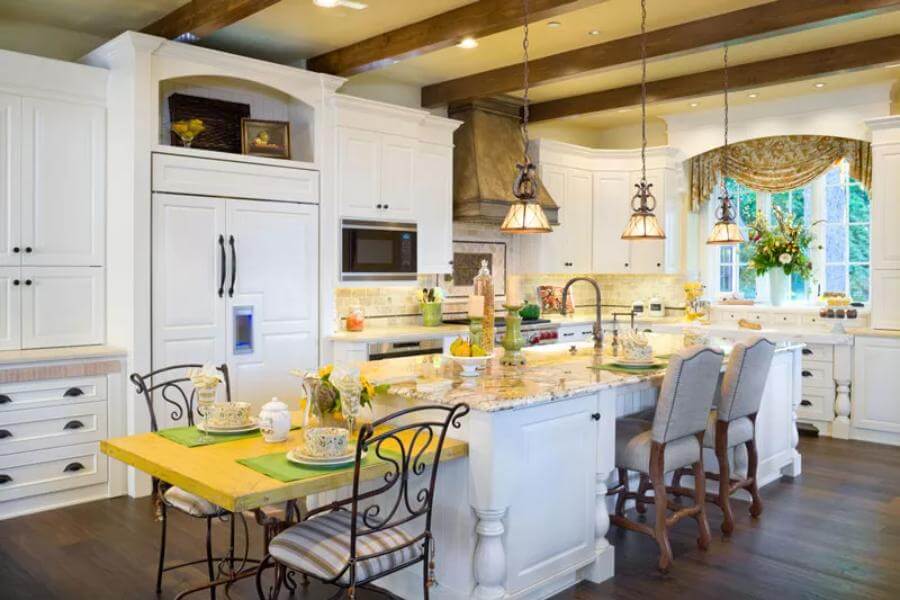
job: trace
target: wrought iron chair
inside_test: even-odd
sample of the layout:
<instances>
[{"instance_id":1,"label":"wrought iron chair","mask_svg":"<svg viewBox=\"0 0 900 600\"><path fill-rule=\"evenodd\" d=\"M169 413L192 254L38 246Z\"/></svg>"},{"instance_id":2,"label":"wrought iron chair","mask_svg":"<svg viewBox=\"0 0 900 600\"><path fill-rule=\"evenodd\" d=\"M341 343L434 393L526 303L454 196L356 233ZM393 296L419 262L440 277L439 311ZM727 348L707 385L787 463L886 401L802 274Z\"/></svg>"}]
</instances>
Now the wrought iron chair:
<instances>
[{"instance_id":1,"label":"wrought iron chair","mask_svg":"<svg viewBox=\"0 0 900 600\"><path fill-rule=\"evenodd\" d=\"M235 529L233 516L230 512L180 488L153 478L153 495L161 525L161 538L156 587L156 592L161 593L163 572L206 562L210 583L216 579L214 564L227 562L233 573L236 561L234 550ZM159 428L154 400L156 395L172 408L169 417L173 422L185 421L190 426L194 424L196 392L188 375L190 369L202 368L202 364L184 364L159 369L143 375L134 372L129 378L146 401L151 421L151 431L156 432ZM191 517L206 520L206 558L165 566L166 537L167 533L167 511L170 507ZM231 515L229 557L214 557L212 553L212 522L214 518ZM230 380L227 365L223 364L217 368L223 375L226 401L231 402ZM210 587L211 599L216 599L215 587ZM190 392L185 391L189 386Z\"/></svg>"},{"instance_id":2,"label":"wrought iron chair","mask_svg":"<svg viewBox=\"0 0 900 600\"><path fill-rule=\"evenodd\" d=\"M433 541L431 523L436 478L446 434L450 427L459 428L461 418L469 412L468 404L458 404L454 406L430 405L402 410L363 426L358 437L351 497L309 511L303 521L283 531L272 540L256 576L257 591L261 600L277 598L282 586L290 583L295 572L341 588L332 598L345 594L353 600L357 589L377 589L371 582L416 563L423 563L423 598L428 599L433 576ZM361 489L360 473L366 453L372 453L388 469L381 481L368 491ZM271 566L275 568L275 581L266 594L262 581L263 572ZM433 450L433 459L430 464L424 458L427 450ZM416 526L400 527L416 520Z\"/></svg>"}]
</instances>

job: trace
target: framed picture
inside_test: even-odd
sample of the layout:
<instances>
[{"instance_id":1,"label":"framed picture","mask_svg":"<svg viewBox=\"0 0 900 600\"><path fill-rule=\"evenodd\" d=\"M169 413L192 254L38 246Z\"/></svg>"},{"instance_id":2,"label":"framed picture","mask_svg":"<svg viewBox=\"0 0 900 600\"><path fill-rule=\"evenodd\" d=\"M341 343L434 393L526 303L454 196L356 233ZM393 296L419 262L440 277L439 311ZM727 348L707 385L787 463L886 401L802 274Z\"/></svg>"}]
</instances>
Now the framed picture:
<instances>
[{"instance_id":1,"label":"framed picture","mask_svg":"<svg viewBox=\"0 0 900 600\"><path fill-rule=\"evenodd\" d=\"M542 312L559 313L562 303L563 288L558 286L546 285L539 285L536 290L537 296ZM571 288L567 297L566 308L567 313L574 312L575 303L573 290Z\"/></svg>"},{"instance_id":2,"label":"framed picture","mask_svg":"<svg viewBox=\"0 0 900 600\"><path fill-rule=\"evenodd\" d=\"M505 296L506 262L507 246L505 242L493 242L465 241L453 240L453 270L446 287L448 297L466 297L472 294L474 290L474 277L478 274L482 261L486 260L494 281L494 289L495 297Z\"/></svg>"},{"instance_id":3,"label":"framed picture","mask_svg":"<svg viewBox=\"0 0 900 600\"><path fill-rule=\"evenodd\" d=\"M275 158L290 159L290 126L289 122L260 120L248 118L242 118L241 123L242 154Z\"/></svg>"}]
</instances>

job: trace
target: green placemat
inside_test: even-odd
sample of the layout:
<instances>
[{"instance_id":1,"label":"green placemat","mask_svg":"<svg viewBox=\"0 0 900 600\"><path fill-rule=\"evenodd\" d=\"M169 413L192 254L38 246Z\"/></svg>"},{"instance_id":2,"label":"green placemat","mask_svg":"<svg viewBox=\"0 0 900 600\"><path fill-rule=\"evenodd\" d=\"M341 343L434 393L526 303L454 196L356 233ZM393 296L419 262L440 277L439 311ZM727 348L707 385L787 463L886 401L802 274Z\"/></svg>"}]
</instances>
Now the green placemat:
<instances>
[{"instance_id":1,"label":"green placemat","mask_svg":"<svg viewBox=\"0 0 900 600\"><path fill-rule=\"evenodd\" d=\"M211 433L208 438L208 440L204 439L204 434L194 426L181 427L171 428L161 430L155 433L163 437L186 447L194 447L210 445L228 442L256 437L261 435L258 429L250 432L233 434ZM300 427L292 427L292 430Z\"/></svg>"},{"instance_id":2,"label":"green placemat","mask_svg":"<svg viewBox=\"0 0 900 600\"><path fill-rule=\"evenodd\" d=\"M238 459L236 462L265 475L285 483L297 481L321 475L325 472L341 470L350 470L354 468L354 462L335 467L321 467L305 466L290 462L287 458L284 451L252 458ZM363 460L363 468L382 460L374 456L374 452L370 452Z\"/></svg>"},{"instance_id":3,"label":"green placemat","mask_svg":"<svg viewBox=\"0 0 900 600\"><path fill-rule=\"evenodd\" d=\"M663 360L663 364L658 367L652 368L639 368L627 367L609 364L609 365L592 365L588 368L595 370L602 370L619 373L634 375L641 375L654 374L667 367L667 363Z\"/></svg>"}]
</instances>

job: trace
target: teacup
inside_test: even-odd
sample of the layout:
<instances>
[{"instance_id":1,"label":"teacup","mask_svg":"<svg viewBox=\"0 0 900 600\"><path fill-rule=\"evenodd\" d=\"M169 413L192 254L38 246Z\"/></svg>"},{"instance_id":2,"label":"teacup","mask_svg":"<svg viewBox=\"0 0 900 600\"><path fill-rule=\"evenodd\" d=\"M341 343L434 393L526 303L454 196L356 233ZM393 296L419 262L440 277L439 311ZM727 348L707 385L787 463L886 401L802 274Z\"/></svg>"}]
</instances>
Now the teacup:
<instances>
[{"instance_id":1,"label":"teacup","mask_svg":"<svg viewBox=\"0 0 900 600\"><path fill-rule=\"evenodd\" d=\"M306 453L311 456L321 458L331 458L345 455L347 451L349 439L349 433L347 429L336 427L316 427L306 429L304 435L306 449Z\"/></svg>"},{"instance_id":2,"label":"teacup","mask_svg":"<svg viewBox=\"0 0 900 600\"><path fill-rule=\"evenodd\" d=\"M222 402L211 405L207 410L207 423L210 427L217 428L235 428L249 425L250 419L251 404L247 402Z\"/></svg>"}]
</instances>

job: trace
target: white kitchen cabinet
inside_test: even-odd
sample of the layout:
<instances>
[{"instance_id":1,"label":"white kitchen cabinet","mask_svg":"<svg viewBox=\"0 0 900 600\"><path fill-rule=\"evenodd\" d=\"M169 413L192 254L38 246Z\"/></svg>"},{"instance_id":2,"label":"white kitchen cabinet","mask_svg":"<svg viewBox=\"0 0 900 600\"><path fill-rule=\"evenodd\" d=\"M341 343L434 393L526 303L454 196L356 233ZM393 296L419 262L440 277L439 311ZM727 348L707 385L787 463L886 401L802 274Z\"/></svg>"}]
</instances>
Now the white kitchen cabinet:
<instances>
[{"instance_id":1,"label":"white kitchen cabinet","mask_svg":"<svg viewBox=\"0 0 900 600\"><path fill-rule=\"evenodd\" d=\"M103 343L105 332L105 290L104 271L102 267L81 267L77 268L55 267L22 267L21 272L21 336L23 349L98 344Z\"/></svg>"},{"instance_id":2,"label":"white kitchen cabinet","mask_svg":"<svg viewBox=\"0 0 900 600\"><path fill-rule=\"evenodd\" d=\"M900 204L897 200L897 191L900 187L900 139L892 140L887 143L879 143L879 138L873 139L872 156L873 163L872 168L871 219L872 226L871 237L871 264L873 269L900 269L900 237L896 234L900 223ZM900 131L900 119L897 119L896 130ZM886 132L876 132L876 136L883 137ZM896 136L900 138L900 132Z\"/></svg>"},{"instance_id":3,"label":"white kitchen cabinet","mask_svg":"<svg viewBox=\"0 0 900 600\"><path fill-rule=\"evenodd\" d=\"M418 252L418 272L429 274L443 274L452 272L453 250L452 244L453 234L453 206L452 202L453 170L453 147L427 143L418 143L415 161L415 187Z\"/></svg>"},{"instance_id":4,"label":"white kitchen cabinet","mask_svg":"<svg viewBox=\"0 0 900 600\"><path fill-rule=\"evenodd\" d=\"M580 273L591 272L592 250L592 177L590 172L579 169L547 164L543 166L541 172L541 182L559 207L558 215L559 225L555 227L552 233L542 235L540 239L540 259L541 271L549 273Z\"/></svg>"},{"instance_id":5,"label":"white kitchen cabinet","mask_svg":"<svg viewBox=\"0 0 900 600\"><path fill-rule=\"evenodd\" d=\"M900 362L900 339L885 337L865 337L859 336L855 338L854 369L852 388L852 407L851 420L855 428L896 434L900 432L900 379L889 375L895 373Z\"/></svg>"},{"instance_id":6,"label":"white kitchen cabinet","mask_svg":"<svg viewBox=\"0 0 900 600\"><path fill-rule=\"evenodd\" d=\"M59 100L24 98L22 106L21 201L21 258L23 266L100 266L104 264L105 232L104 200L106 183L105 174L105 111L101 107L71 103Z\"/></svg>"},{"instance_id":7,"label":"white kitchen cabinet","mask_svg":"<svg viewBox=\"0 0 900 600\"><path fill-rule=\"evenodd\" d=\"M20 149L21 97L0 93L0 266L18 266L21 260L20 219ZM19 252L13 250L18 248Z\"/></svg>"},{"instance_id":8,"label":"white kitchen cabinet","mask_svg":"<svg viewBox=\"0 0 900 600\"><path fill-rule=\"evenodd\" d=\"M876 329L900 330L900 303L898 299L900 295L900 269L872 269L871 274L872 293L871 298L872 314L871 312L872 327Z\"/></svg>"},{"instance_id":9,"label":"white kitchen cabinet","mask_svg":"<svg viewBox=\"0 0 900 600\"><path fill-rule=\"evenodd\" d=\"M409 221L415 218L414 183L414 172L416 140L394 135L339 126L338 136L338 193L341 216L380 219L397 219Z\"/></svg>"},{"instance_id":10,"label":"white kitchen cabinet","mask_svg":"<svg viewBox=\"0 0 900 600\"><path fill-rule=\"evenodd\" d=\"M610 171L594 173L593 202L593 270L599 273L632 273L631 250L631 242L621 239L621 235L630 216L630 200L631 194L630 179L627 173Z\"/></svg>"},{"instance_id":11,"label":"white kitchen cabinet","mask_svg":"<svg viewBox=\"0 0 900 600\"><path fill-rule=\"evenodd\" d=\"M631 272L644 274L665 273L665 257L666 247L665 240L638 240L628 242L630 246ZM647 182L652 185L650 190L657 202L654 212L667 235L671 235L671 228L665 217L666 211L666 199L665 174L657 170L647 172ZM637 190L636 186L641 180L641 171L631 172L629 189L632 194L628 197L629 207L631 198Z\"/></svg>"},{"instance_id":12,"label":"white kitchen cabinet","mask_svg":"<svg viewBox=\"0 0 900 600\"><path fill-rule=\"evenodd\" d=\"M0 350L9 350L21 348L21 321L20 317L21 285L20 269L16 267L0 267Z\"/></svg>"}]
</instances>

